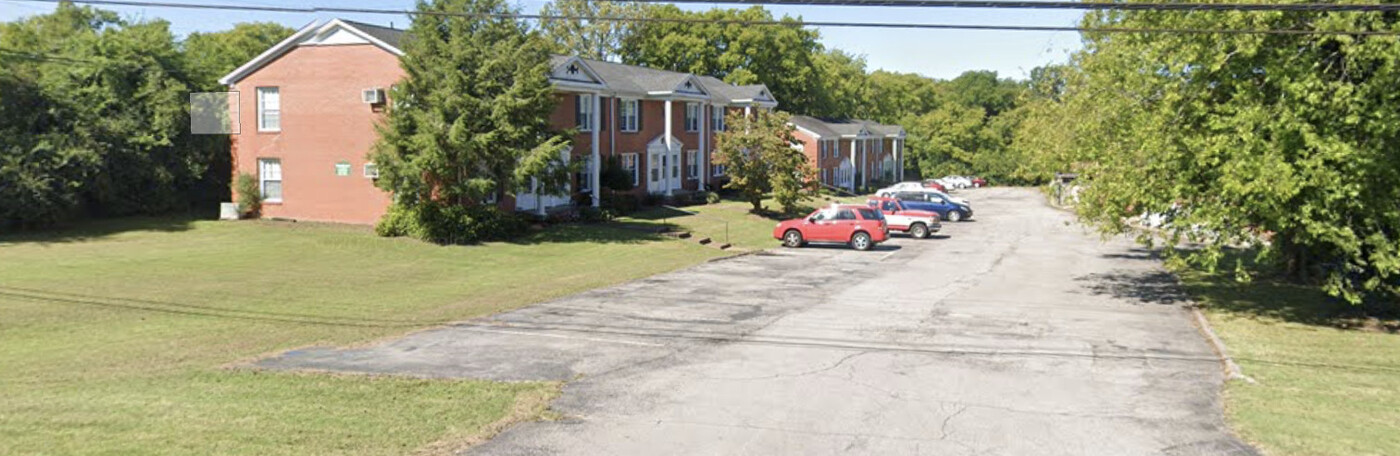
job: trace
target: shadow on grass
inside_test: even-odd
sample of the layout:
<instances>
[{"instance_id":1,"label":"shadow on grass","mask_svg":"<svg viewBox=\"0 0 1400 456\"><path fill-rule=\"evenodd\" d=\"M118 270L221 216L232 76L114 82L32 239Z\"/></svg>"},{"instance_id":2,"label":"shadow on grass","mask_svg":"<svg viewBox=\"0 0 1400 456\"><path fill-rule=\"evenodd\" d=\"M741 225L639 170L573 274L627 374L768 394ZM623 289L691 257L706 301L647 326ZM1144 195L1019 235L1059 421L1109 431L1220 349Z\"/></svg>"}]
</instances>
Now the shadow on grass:
<instances>
[{"instance_id":1,"label":"shadow on grass","mask_svg":"<svg viewBox=\"0 0 1400 456\"><path fill-rule=\"evenodd\" d=\"M1202 272L1188 272L1182 275L1185 290L1197 299L1201 304L1217 310L1238 314L1275 319L1288 322L1344 329L1352 329L1395 333L1400 332L1400 321L1393 310L1376 306L1352 305L1344 301L1329 296L1314 286L1292 283L1272 278L1261 278L1244 284L1224 277L1208 275Z\"/></svg>"},{"instance_id":2,"label":"shadow on grass","mask_svg":"<svg viewBox=\"0 0 1400 456\"><path fill-rule=\"evenodd\" d=\"M600 243L623 244L639 244L669 239L660 233L664 225L656 224L616 222L604 223L571 223L551 226L537 232L508 242L521 245L530 245L556 243Z\"/></svg>"},{"instance_id":3,"label":"shadow on grass","mask_svg":"<svg viewBox=\"0 0 1400 456\"><path fill-rule=\"evenodd\" d=\"M1186 270L1175 274L1164 271L1123 272L1092 274L1077 278L1092 294L1111 296L1144 304L1176 305L1194 303L1216 310L1254 318L1272 319L1286 322L1345 329L1354 329L1395 333L1400 331L1400 320L1393 305L1353 305L1327 295L1316 286L1291 282L1274 276L1259 274L1250 282L1238 282L1227 272L1208 273L1198 270ZM1136 248L1125 253L1105 254L1104 258L1141 261L1160 261L1159 252L1151 249ZM1226 256L1230 258L1242 257L1239 251Z\"/></svg>"},{"instance_id":4,"label":"shadow on grass","mask_svg":"<svg viewBox=\"0 0 1400 456\"><path fill-rule=\"evenodd\" d=\"M152 217L128 217L109 219L98 219L69 223L42 229L0 232L0 245L10 244L31 243L39 244L81 242L97 240L128 232L178 232L190 230L194 223L201 219L191 216L154 216Z\"/></svg>"}]
</instances>

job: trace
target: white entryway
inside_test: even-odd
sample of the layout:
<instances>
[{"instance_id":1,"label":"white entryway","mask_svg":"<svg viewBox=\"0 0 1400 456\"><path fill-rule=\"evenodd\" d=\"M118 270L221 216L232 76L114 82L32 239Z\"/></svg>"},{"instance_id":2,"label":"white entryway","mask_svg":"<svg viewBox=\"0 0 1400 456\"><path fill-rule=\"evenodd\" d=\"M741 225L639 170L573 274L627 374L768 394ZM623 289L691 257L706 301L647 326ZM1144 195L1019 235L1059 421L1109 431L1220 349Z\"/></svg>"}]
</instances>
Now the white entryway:
<instances>
[{"instance_id":1,"label":"white entryway","mask_svg":"<svg viewBox=\"0 0 1400 456\"><path fill-rule=\"evenodd\" d=\"M668 150L664 135L655 139L648 144L648 157L647 190L651 193L663 193L681 189L683 180L681 173L681 152L683 145L679 140L672 138Z\"/></svg>"}]
</instances>

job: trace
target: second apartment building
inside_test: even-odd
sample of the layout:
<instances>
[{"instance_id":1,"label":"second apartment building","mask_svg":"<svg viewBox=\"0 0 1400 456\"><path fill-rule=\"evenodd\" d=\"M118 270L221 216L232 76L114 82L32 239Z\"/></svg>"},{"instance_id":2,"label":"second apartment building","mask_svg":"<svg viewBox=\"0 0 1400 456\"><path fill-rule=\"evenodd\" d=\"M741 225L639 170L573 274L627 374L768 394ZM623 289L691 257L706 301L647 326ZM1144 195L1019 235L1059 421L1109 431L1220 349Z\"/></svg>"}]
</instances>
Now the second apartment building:
<instances>
[{"instance_id":1,"label":"second apartment building","mask_svg":"<svg viewBox=\"0 0 1400 456\"><path fill-rule=\"evenodd\" d=\"M880 124L872 121L856 119L828 119L795 115L790 119L796 131L794 136L803 143L802 148L809 161L817 170L817 179L825 186L854 191L874 185L902 181L904 177L905 131L901 126Z\"/></svg>"}]
</instances>

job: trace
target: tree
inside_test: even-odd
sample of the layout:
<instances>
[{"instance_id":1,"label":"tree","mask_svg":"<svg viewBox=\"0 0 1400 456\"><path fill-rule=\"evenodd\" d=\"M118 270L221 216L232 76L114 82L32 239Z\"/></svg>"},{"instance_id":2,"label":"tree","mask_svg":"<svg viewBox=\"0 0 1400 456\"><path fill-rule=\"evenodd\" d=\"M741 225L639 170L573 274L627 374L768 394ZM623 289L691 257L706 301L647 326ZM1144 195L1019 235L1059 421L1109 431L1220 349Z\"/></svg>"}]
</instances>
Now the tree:
<instances>
[{"instance_id":1,"label":"tree","mask_svg":"<svg viewBox=\"0 0 1400 456\"><path fill-rule=\"evenodd\" d=\"M375 185L394 194L400 213L435 214L448 213L450 207L478 206L489 200L502 201L515 190L535 179L545 194L562 193L572 171L561 163L561 153L568 147L563 135L552 130L548 120L557 102L549 79L549 47L537 33L516 20L502 16L516 13L501 0L420 0L418 11L403 41L405 78L390 91L393 102L370 160L379 166L381 174ZM419 219L421 223L438 224L436 216ZM463 15L432 14L445 12L467 13Z\"/></svg>"},{"instance_id":2,"label":"tree","mask_svg":"<svg viewBox=\"0 0 1400 456\"><path fill-rule=\"evenodd\" d=\"M1169 249L1169 254L1211 271L1219 267L1227 246L1252 246L1263 263L1356 304L1370 297L1393 303L1400 292L1400 165L1400 130L1395 129L1400 113L1394 89L1400 82L1400 40L1350 34L1258 35L1151 34L1114 35L1086 32L1086 48L1074 58L1079 75L1069 75L1059 100L1040 109L1028 120L1044 135L1057 124L1040 116L1074 117L1073 136L1042 141L1060 161L1073 164L1090 184L1081 195L1080 216L1109 233L1129 231L1126 220L1146 212L1175 214L1166 231L1171 246L1189 241L1205 247L1187 252ZM1400 22L1394 15L1337 13L1195 15L1119 12L1086 14L1085 27L1228 29L1396 30ZM1233 265L1243 278L1248 275L1241 261Z\"/></svg>"},{"instance_id":3,"label":"tree","mask_svg":"<svg viewBox=\"0 0 1400 456\"><path fill-rule=\"evenodd\" d=\"M647 7L646 17L660 21L644 23L624 39L621 54L624 62L661 69L715 76L729 83L742 85L763 83L786 108L796 112L817 113L821 105L822 76L816 68L816 55L821 49L818 31L803 27L800 19L783 16L781 25L747 25L740 22L775 21L772 13L759 6L743 9L715 9L692 13L669 4Z\"/></svg>"},{"instance_id":4,"label":"tree","mask_svg":"<svg viewBox=\"0 0 1400 456\"><path fill-rule=\"evenodd\" d=\"M819 101L806 112L808 115L837 118L851 118L865 115L869 110L870 85L865 71L866 65L865 59L837 49L817 53L814 60L820 79Z\"/></svg>"},{"instance_id":5,"label":"tree","mask_svg":"<svg viewBox=\"0 0 1400 456\"><path fill-rule=\"evenodd\" d=\"M553 52L597 60L616 61L621 57L618 53L623 41L639 26L637 22L589 19L596 17L621 18L640 18L644 11L641 4L626 2L620 3L596 0L558 0L545 4L540 14L547 17L540 20L542 33L553 45Z\"/></svg>"},{"instance_id":6,"label":"tree","mask_svg":"<svg viewBox=\"0 0 1400 456\"><path fill-rule=\"evenodd\" d=\"M201 90L221 90L217 80L221 77L247 62L282 40L292 35L296 31L276 23L266 22L237 23L232 29L218 32L193 32L181 43L187 70L191 80L191 85Z\"/></svg>"},{"instance_id":7,"label":"tree","mask_svg":"<svg viewBox=\"0 0 1400 456\"><path fill-rule=\"evenodd\" d=\"M794 128L789 122L790 116L786 113L760 110L748 117L738 112L729 114L726 120L727 129L716 136L714 162L725 167L729 181L725 187L738 190L751 205L754 212L762 211L762 199L771 191L785 212L794 212L799 202L806 198L815 185L812 178L815 172L800 149L792 147L799 143L793 134Z\"/></svg>"},{"instance_id":8,"label":"tree","mask_svg":"<svg viewBox=\"0 0 1400 456\"><path fill-rule=\"evenodd\" d=\"M0 178L0 225L40 226L83 215L102 216L164 213L188 208L200 180L217 151L198 147L188 130L188 78L176 43L165 21L133 22L120 21L115 13L63 3L52 13L0 25L0 61L0 84L5 86L0 96Z\"/></svg>"},{"instance_id":9,"label":"tree","mask_svg":"<svg viewBox=\"0 0 1400 456\"><path fill-rule=\"evenodd\" d=\"M981 107L970 107L954 104L948 104L926 113L907 117L903 123L906 130L910 157L916 161L921 175L934 176L949 174L966 174L971 170L978 154L984 145L982 130L985 113Z\"/></svg>"}]
</instances>

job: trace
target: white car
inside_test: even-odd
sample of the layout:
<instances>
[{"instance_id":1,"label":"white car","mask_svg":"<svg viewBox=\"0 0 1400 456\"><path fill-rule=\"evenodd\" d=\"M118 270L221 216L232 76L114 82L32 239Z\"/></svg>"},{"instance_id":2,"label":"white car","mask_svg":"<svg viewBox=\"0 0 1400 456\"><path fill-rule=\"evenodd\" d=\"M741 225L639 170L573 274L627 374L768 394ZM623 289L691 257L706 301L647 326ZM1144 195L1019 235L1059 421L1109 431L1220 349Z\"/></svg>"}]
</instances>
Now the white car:
<instances>
[{"instance_id":1,"label":"white car","mask_svg":"<svg viewBox=\"0 0 1400 456\"><path fill-rule=\"evenodd\" d=\"M875 192L876 196L889 196L901 191L913 191L925 188L921 182L913 181L908 181L906 182L902 182L880 189Z\"/></svg>"},{"instance_id":2,"label":"white car","mask_svg":"<svg viewBox=\"0 0 1400 456\"><path fill-rule=\"evenodd\" d=\"M949 175L951 176L945 176L942 180L946 182L945 187L962 189L967 188L971 188L973 185L972 180L966 177Z\"/></svg>"}]
</instances>

